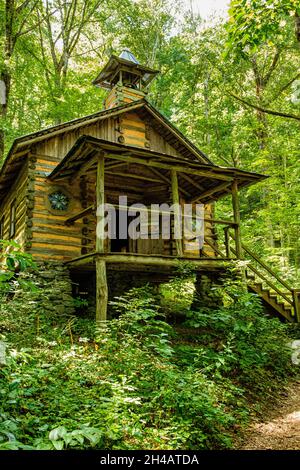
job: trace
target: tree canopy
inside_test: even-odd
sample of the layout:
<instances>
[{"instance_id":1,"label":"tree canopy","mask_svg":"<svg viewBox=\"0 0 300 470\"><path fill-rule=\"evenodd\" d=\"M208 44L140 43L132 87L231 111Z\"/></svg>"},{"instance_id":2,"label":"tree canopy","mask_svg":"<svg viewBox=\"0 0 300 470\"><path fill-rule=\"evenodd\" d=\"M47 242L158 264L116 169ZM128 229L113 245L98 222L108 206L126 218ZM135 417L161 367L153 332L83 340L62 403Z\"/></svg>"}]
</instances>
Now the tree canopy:
<instances>
[{"instance_id":1,"label":"tree canopy","mask_svg":"<svg viewBox=\"0 0 300 470\"><path fill-rule=\"evenodd\" d=\"M177 2L169 0L100 0L67 2L60 0L0 0L0 61L1 99L0 152L3 159L14 138L41 128L101 110L105 93L90 84L112 52L118 54L123 47L129 47L142 63L160 69L161 73L151 88L148 99L168 117L216 163L269 174L271 178L264 183L243 192L241 203L244 240L275 264L288 277L294 278L299 271L299 184L299 154L300 84L299 63L300 47L299 4L298 0L231 1L228 20L216 20L207 23ZM223 213L231 210L226 201L218 206Z\"/></svg>"}]
</instances>

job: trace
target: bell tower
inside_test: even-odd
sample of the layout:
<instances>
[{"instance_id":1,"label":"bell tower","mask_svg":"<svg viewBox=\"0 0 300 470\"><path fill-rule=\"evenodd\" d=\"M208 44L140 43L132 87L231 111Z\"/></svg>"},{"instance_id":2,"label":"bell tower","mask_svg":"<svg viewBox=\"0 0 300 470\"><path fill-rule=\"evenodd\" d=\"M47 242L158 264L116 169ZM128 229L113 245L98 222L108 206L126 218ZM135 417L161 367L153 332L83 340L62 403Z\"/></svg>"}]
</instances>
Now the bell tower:
<instances>
[{"instance_id":1,"label":"bell tower","mask_svg":"<svg viewBox=\"0 0 300 470\"><path fill-rule=\"evenodd\" d=\"M147 87L159 72L146 66L142 66L133 54L128 49L124 49L119 56L112 55L108 62L97 77L92 83L96 86L109 90L109 94L105 100L104 105L105 109L123 105L138 100L143 99L147 93Z\"/></svg>"}]
</instances>

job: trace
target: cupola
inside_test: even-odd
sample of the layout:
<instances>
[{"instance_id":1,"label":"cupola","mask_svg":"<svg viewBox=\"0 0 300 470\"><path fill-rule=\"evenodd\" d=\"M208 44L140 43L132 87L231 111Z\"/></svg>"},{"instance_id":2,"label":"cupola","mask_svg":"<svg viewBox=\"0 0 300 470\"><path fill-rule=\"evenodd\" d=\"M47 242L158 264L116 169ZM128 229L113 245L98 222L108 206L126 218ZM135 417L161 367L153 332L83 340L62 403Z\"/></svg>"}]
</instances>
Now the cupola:
<instances>
[{"instance_id":1,"label":"cupola","mask_svg":"<svg viewBox=\"0 0 300 470\"><path fill-rule=\"evenodd\" d=\"M139 100L145 97L147 93L147 87L159 72L146 66L141 65L134 55L127 49L124 49L119 56L112 55L108 62L97 77L93 82L94 85L110 91L105 101L104 106L107 109L129 103L133 101Z\"/></svg>"}]
</instances>

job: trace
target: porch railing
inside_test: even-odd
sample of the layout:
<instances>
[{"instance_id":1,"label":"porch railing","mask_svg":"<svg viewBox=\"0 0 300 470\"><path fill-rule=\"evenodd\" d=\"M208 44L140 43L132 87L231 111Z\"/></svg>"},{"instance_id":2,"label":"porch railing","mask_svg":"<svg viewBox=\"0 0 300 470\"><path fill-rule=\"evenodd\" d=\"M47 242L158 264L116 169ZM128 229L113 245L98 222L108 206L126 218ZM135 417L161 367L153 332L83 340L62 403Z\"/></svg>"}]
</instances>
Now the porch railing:
<instances>
[{"instance_id":1,"label":"porch railing","mask_svg":"<svg viewBox=\"0 0 300 470\"><path fill-rule=\"evenodd\" d=\"M234 252L229 250L229 244L228 231L231 229L235 229L236 223L230 220L216 219L209 217L204 217L200 219L204 222L204 245L201 250L199 246L199 257L212 257L206 254L208 246L214 254L216 258L229 259L236 258ZM96 205L92 205L73 215L65 220L65 225L69 226L74 224L77 221L83 219L85 222L90 213L95 217ZM176 215L173 211L169 212L165 212L159 209L159 214L162 215L167 214L173 222L173 227L171 230L170 245L175 241L174 236L174 226ZM213 233L216 226L225 226L224 231L225 237L222 241L221 231L216 235L215 233L211 234L205 233L209 226ZM124 206L116 204L112 204L114 208L119 211L128 211L132 208L128 206ZM186 250L183 254L182 250L180 254L177 251L177 255L182 256L188 256ZM93 245L95 243L90 239L89 245ZM184 224L184 217L188 216L182 216L182 224ZM149 209L143 209L145 210L149 213ZM160 229L160 234L162 235L161 227ZM179 246L176 242L176 248ZM138 211L143 210L141 207ZM148 225L152 225L150 221ZM84 244L86 247L86 240ZM91 247L91 251L93 251L92 246ZM91 238L90 234L89 238Z\"/></svg>"},{"instance_id":2,"label":"porch railing","mask_svg":"<svg viewBox=\"0 0 300 470\"><path fill-rule=\"evenodd\" d=\"M267 291L271 297L276 297L283 304L291 307L292 315L295 319L295 321L300 322L300 290L293 288L283 279L255 253L246 245L242 242L243 258L248 261L246 271L246 275L248 279L248 283L261 284L263 290ZM226 252L236 254L235 248L231 246L231 241L235 241L235 235L226 228Z\"/></svg>"}]
</instances>

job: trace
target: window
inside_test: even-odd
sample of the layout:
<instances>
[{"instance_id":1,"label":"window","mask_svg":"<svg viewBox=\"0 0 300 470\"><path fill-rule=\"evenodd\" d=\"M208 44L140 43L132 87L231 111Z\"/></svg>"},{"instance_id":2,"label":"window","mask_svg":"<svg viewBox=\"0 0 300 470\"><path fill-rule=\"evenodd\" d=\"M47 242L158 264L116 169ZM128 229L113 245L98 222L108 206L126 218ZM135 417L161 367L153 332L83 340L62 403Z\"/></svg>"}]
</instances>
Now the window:
<instances>
[{"instance_id":1,"label":"window","mask_svg":"<svg viewBox=\"0 0 300 470\"><path fill-rule=\"evenodd\" d=\"M10 221L9 234L9 238L13 238L15 234L16 222L16 201L13 201L10 208Z\"/></svg>"},{"instance_id":2,"label":"window","mask_svg":"<svg viewBox=\"0 0 300 470\"><path fill-rule=\"evenodd\" d=\"M4 237L4 216L2 216L0 220L0 239L1 241Z\"/></svg>"},{"instance_id":3,"label":"window","mask_svg":"<svg viewBox=\"0 0 300 470\"><path fill-rule=\"evenodd\" d=\"M2 216L0 220L0 240L3 240L4 238L4 216ZM2 251L3 247L3 246L0 241L0 252Z\"/></svg>"}]
</instances>

